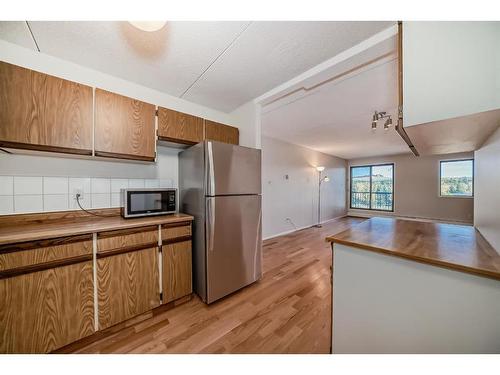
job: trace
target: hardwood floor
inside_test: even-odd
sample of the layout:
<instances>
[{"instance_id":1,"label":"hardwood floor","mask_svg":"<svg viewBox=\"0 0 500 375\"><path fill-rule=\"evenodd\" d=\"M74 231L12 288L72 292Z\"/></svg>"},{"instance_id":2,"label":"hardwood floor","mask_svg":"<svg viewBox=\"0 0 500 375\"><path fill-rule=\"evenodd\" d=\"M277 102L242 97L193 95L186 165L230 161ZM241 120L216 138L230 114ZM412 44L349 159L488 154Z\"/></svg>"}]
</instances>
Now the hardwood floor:
<instances>
[{"instance_id":1,"label":"hardwood floor","mask_svg":"<svg viewBox=\"0 0 500 375\"><path fill-rule=\"evenodd\" d=\"M331 338L331 284L330 280L331 250L324 237L340 232L364 220L360 218L340 218L327 223L321 228L309 228L283 236L264 241L263 254L264 277L260 281L208 306L195 296L188 302L169 310L160 307L151 312L132 319L124 325L117 326L65 347L57 352L86 353L329 353Z\"/></svg>"}]
</instances>

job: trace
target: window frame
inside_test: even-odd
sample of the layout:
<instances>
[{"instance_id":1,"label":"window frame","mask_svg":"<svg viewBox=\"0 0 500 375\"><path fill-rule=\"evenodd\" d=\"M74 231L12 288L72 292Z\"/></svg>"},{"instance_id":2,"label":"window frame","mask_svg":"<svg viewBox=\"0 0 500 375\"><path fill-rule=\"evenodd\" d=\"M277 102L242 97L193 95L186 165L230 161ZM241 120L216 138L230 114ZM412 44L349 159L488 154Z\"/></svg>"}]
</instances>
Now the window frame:
<instances>
[{"instance_id":1,"label":"window frame","mask_svg":"<svg viewBox=\"0 0 500 375\"><path fill-rule=\"evenodd\" d=\"M349 177L349 208L355 210L375 211L382 212L394 212L395 200L395 163L390 163L373 164L363 165L351 165L349 171L350 176ZM391 210L388 210L371 208L372 183L372 168L379 166L392 166L392 201ZM360 208L352 206L352 182L353 176L352 172L353 168L370 168L370 208Z\"/></svg>"},{"instance_id":2,"label":"window frame","mask_svg":"<svg viewBox=\"0 0 500 375\"><path fill-rule=\"evenodd\" d=\"M460 159L447 159L439 160L439 167L438 190L438 196L441 198L454 198L469 199L474 198L475 186L474 182L475 178L475 162L474 158L462 158ZM443 163L461 162L464 161L472 161L472 195L442 195L441 187L442 171L442 167Z\"/></svg>"}]
</instances>

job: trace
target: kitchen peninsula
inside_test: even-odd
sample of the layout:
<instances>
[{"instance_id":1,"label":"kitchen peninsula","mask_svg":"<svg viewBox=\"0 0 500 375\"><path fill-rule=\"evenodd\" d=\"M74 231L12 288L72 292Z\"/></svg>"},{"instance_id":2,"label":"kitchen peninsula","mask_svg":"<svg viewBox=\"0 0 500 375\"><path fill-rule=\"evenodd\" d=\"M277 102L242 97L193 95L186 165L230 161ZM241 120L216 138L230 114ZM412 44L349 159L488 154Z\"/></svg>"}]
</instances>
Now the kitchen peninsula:
<instances>
[{"instance_id":1,"label":"kitchen peninsula","mask_svg":"<svg viewBox=\"0 0 500 375\"><path fill-rule=\"evenodd\" d=\"M365 221L345 231L327 238L333 249L333 300L332 353L500 353L500 256L474 227L418 221L376 217Z\"/></svg>"}]
</instances>

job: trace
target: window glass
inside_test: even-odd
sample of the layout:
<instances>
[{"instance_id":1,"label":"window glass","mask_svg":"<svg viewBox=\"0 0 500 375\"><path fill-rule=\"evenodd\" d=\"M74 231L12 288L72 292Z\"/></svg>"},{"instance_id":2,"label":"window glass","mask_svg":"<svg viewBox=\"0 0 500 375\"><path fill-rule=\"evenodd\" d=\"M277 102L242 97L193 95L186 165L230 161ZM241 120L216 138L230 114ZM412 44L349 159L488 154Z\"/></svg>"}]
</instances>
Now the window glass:
<instances>
[{"instance_id":1,"label":"window glass","mask_svg":"<svg viewBox=\"0 0 500 375\"><path fill-rule=\"evenodd\" d=\"M393 210L393 174L394 164L388 164L386 165L379 165L355 167L351 167L351 189L350 193L351 199L351 208L391 211Z\"/></svg>"},{"instance_id":2,"label":"window glass","mask_svg":"<svg viewBox=\"0 0 500 375\"><path fill-rule=\"evenodd\" d=\"M440 166L440 196L452 196L473 197L473 162L472 158L467 160L441 161Z\"/></svg>"}]
</instances>

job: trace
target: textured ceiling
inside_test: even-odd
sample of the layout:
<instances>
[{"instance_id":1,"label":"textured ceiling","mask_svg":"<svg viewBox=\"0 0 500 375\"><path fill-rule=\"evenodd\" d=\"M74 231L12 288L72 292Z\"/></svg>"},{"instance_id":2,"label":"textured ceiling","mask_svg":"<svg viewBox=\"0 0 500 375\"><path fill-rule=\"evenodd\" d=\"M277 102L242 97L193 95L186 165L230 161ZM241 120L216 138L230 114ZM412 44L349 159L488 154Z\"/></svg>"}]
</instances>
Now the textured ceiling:
<instances>
[{"instance_id":1,"label":"textured ceiling","mask_svg":"<svg viewBox=\"0 0 500 375\"><path fill-rule=\"evenodd\" d=\"M379 124L379 128L373 132L370 127L374 110L385 111L391 114L395 125L397 110L397 60L393 56L343 78L326 83L311 91L302 91L278 100L263 108L262 123L262 134L346 159L406 153L410 152L407 146L393 128L387 131L383 131L383 121Z\"/></svg>"},{"instance_id":2,"label":"textured ceiling","mask_svg":"<svg viewBox=\"0 0 500 375\"><path fill-rule=\"evenodd\" d=\"M31 30L41 52L86 66L203 105L229 113L239 106L382 30L394 24L394 22L194 22L169 22L162 30L152 33L141 32L126 22L52 22L38 21L29 23ZM21 21L10 22L4 21L0 23L0 38L33 49L37 49L26 23Z\"/></svg>"}]
</instances>

